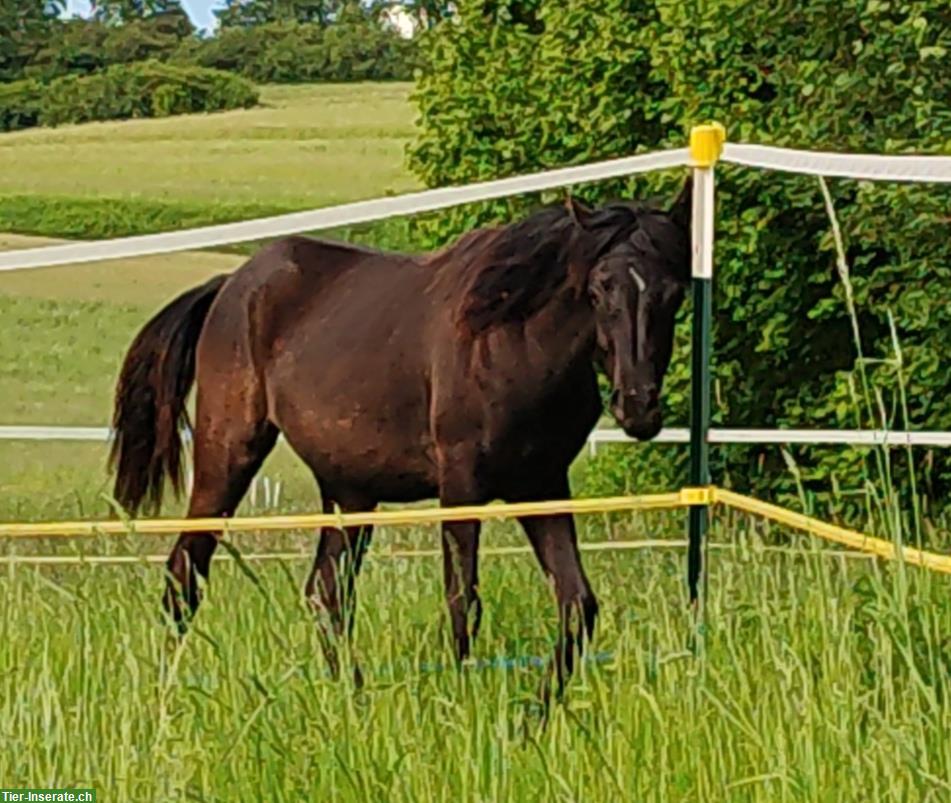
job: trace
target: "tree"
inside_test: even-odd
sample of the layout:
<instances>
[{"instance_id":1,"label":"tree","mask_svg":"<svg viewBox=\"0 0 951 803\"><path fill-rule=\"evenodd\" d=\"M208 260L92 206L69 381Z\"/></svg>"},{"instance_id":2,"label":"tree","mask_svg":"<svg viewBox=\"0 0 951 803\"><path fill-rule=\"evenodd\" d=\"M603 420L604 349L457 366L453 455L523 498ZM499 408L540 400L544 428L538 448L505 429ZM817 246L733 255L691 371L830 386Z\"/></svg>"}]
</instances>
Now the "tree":
<instances>
[{"instance_id":1,"label":"tree","mask_svg":"<svg viewBox=\"0 0 951 803\"><path fill-rule=\"evenodd\" d=\"M109 27L98 21L76 17L62 21L55 31L55 35L47 39L31 60L27 72L45 82L66 74L87 74L106 67L105 41L116 29Z\"/></svg>"},{"instance_id":2,"label":"tree","mask_svg":"<svg viewBox=\"0 0 951 803\"><path fill-rule=\"evenodd\" d=\"M179 0L90 0L94 18L109 24L122 24L134 20L158 15L171 13L185 15Z\"/></svg>"},{"instance_id":3,"label":"tree","mask_svg":"<svg viewBox=\"0 0 951 803\"><path fill-rule=\"evenodd\" d=\"M226 0L225 7L214 12L223 28L230 27L248 27L275 22L315 23L324 26L330 23L347 3L340 0Z\"/></svg>"},{"instance_id":4,"label":"tree","mask_svg":"<svg viewBox=\"0 0 951 803\"><path fill-rule=\"evenodd\" d=\"M24 68L49 37L56 26L60 24L59 17L65 9L65 0L0 0L0 52L0 81L14 80L21 76Z\"/></svg>"}]
</instances>

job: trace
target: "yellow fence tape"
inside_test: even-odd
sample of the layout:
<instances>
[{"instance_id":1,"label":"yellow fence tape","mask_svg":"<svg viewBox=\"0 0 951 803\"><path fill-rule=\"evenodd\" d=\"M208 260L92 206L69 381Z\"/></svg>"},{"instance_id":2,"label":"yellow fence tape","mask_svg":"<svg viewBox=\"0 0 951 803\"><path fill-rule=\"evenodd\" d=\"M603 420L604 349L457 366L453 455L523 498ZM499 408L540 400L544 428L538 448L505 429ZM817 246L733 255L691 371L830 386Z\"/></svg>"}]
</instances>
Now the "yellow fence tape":
<instances>
[{"instance_id":1,"label":"yellow fence tape","mask_svg":"<svg viewBox=\"0 0 951 803\"><path fill-rule=\"evenodd\" d=\"M226 534L288 530L311 530L326 526L416 525L465 520L486 520L569 513L604 513L624 511L674 509L700 505L720 505L753 514L786 526L800 530L864 553L891 560L900 559L912 565L951 574L951 557L914 548L845 528L734 492L710 486L681 489L673 493L521 503L376 511L353 513L242 517L231 518L159 519L0 524L0 538L77 537L96 535L148 534L153 535L211 531ZM636 548L655 542L627 542L590 543L581 548L591 551ZM107 562L108 558L68 556L73 562ZM528 548L499 547L496 554L515 554ZM437 550L411 550L405 555L442 554ZM0 562L27 562L27 556L9 556ZM49 563L63 559L56 556L48 556ZM129 557L127 563L141 558Z\"/></svg>"},{"instance_id":2,"label":"yellow fence tape","mask_svg":"<svg viewBox=\"0 0 951 803\"><path fill-rule=\"evenodd\" d=\"M415 525L467 520L485 520L566 513L600 513L633 510L670 509L709 503L712 497L711 490L687 488L675 493L506 504L411 509L332 514L316 514L223 518L160 519L26 523L0 523L0 538L73 537L97 535L152 534L175 534L183 532L221 532L227 534L252 531L256 532L373 525Z\"/></svg>"},{"instance_id":3,"label":"yellow fence tape","mask_svg":"<svg viewBox=\"0 0 951 803\"><path fill-rule=\"evenodd\" d=\"M933 553L907 546L897 545L891 541L871 536L822 521L748 496L717 488L714 492L715 503L757 515L761 517L867 553L891 560L896 560L900 557L904 562L944 573L951 573L951 556Z\"/></svg>"}]
</instances>

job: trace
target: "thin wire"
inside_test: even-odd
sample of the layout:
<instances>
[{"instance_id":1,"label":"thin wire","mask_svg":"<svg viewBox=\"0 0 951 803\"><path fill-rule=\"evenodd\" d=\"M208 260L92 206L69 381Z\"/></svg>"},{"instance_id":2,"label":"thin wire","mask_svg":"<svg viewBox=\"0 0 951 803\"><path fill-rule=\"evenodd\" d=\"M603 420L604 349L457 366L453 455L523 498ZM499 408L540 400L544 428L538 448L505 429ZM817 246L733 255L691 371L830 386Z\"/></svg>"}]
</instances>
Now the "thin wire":
<instances>
[{"instance_id":1,"label":"thin wire","mask_svg":"<svg viewBox=\"0 0 951 803\"><path fill-rule=\"evenodd\" d=\"M76 565L93 566L111 565L164 564L169 558L163 554L105 556L91 555L40 556L36 555L10 555L0 556L0 565L24 565L47 566ZM622 551L644 549L683 549L689 543L685 540L658 540L639 541L593 542L579 544L579 549L584 552ZM745 548L755 553L785 554L793 556L810 556L814 553L797 548L764 546L760 547L730 543L712 543L708 538L705 550L737 550ZM380 552L369 551L367 560L433 558L442 556L442 549L422 549L410 550L393 549ZM313 558L313 552L267 552L242 554L241 560L251 562L309 560ZM531 547L490 547L480 549L480 557L495 557L533 554ZM869 553L850 550L822 549L817 552L826 557L873 560L880 556ZM227 553L217 553L213 559L217 562L227 562L235 559Z\"/></svg>"}]
</instances>

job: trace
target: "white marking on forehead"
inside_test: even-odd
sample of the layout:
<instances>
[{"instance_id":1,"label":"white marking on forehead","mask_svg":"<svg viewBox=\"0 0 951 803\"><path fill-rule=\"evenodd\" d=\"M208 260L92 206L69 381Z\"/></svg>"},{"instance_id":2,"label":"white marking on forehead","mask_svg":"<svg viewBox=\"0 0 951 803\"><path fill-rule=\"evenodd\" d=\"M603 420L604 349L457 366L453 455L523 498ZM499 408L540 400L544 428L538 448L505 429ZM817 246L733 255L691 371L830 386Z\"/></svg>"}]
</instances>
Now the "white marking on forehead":
<instances>
[{"instance_id":1,"label":"white marking on forehead","mask_svg":"<svg viewBox=\"0 0 951 803\"><path fill-rule=\"evenodd\" d=\"M637 271L632 267L630 267L629 270L631 276L634 280L639 292L644 293L646 290L646 283Z\"/></svg>"}]
</instances>

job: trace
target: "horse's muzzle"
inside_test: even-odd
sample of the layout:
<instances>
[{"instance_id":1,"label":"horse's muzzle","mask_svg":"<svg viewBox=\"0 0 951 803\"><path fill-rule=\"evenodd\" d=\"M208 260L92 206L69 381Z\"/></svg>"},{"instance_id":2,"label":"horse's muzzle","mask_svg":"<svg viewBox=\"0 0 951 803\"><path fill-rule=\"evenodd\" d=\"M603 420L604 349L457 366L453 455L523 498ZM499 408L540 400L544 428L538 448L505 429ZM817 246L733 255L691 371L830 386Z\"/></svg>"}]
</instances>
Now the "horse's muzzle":
<instances>
[{"instance_id":1,"label":"horse's muzzle","mask_svg":"<svg viewBox=\"0 0 951 803\"><path fill-rule=\"evenodd\" d=\"M657 406L642 412L629 413L616 408L612 411L620 426L627 435L642 441L652 440L660 432L663 423L661 409Z\"/></svg>"},{"instance_id":2,"label":"horse's muzzle","mask_svg":"<svg viewBox=\"0 0 951 803\"><path fill-rule=\"evenodd\" d=\"M611 413L626 434L639 440L650 440L658 434L662 427L662 413L660 401L659 387L653 383L643 383L637 389L622 393L615 389L611 396Z\"/></svg>"}]
</instances>

